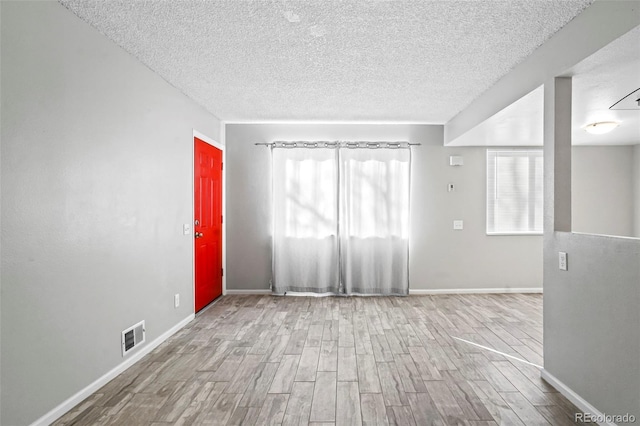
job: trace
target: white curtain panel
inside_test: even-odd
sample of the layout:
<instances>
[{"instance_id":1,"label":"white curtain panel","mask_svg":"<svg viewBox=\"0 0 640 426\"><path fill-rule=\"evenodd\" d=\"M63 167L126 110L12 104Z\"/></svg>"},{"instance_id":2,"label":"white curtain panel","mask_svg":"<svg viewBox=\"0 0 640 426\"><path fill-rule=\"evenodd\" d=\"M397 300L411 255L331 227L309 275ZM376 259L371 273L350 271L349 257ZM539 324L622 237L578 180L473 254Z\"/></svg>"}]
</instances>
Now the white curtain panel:
<instances>
[{"instance_id":1,"label":"white curtain panel","mask_svg":"<svg viewBox=\"0 0 640 426\"><path fill-rule=\"evenodd\" d=\"M344 294L408 295L408 247L410 171L410 148L351 149L344 148L276 148L272 150L273 172L273 292L277 294L288 292L300 292Z\"/></svg>"},{"instance_id":2,"label":"white curtain panel","mask_svg":"<svg viewBox=\"0 0 640 426\"><path fill-rule=\"evenodd\" d=\"M273 292L277 294L292 292L337 293L339 289L338 222L338 180L337 149L323 148L274 148L272 151L273 171Z\"/></svg>"},{"instance_id":3,"label":"white curtain panel","mask_svg":"<svg viewBox=\"0 0 640 426\"><path fill-rule=\"evenodd\" d=\"M340 242L341 277L345 294L358 294L407 295L409 290L408 271L408 252L410 177L410 148L351 149L343 147L340 151Z\"/></svg>"}]
</instances>

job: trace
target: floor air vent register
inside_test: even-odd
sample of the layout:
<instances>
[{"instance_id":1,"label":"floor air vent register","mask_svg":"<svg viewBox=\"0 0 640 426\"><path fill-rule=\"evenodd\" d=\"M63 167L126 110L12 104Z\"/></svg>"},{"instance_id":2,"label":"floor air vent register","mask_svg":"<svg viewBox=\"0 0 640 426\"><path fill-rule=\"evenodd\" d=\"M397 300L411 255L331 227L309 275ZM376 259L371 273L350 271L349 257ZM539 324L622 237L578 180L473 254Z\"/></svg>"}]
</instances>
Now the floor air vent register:
<instances>
[{"instance_id":1,"label":"floor air vent register","mask_svg":"<svg viewBox=\"0 0 640 426\"><path fill-rule=\"evenodd\" d=\"M123 331L122 332L122 356L124 356L135 347L145 342L145 322L144 320Z\"/></svg>"}]
</instances>

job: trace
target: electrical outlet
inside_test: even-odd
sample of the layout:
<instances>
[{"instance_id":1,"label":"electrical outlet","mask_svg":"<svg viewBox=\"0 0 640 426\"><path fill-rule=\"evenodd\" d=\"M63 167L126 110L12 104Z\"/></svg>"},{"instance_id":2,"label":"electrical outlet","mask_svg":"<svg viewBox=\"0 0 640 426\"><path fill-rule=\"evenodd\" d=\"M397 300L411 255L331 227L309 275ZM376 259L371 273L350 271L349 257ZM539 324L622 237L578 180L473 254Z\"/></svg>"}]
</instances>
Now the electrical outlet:
<instances>
[{"instance_id":1,"label":"electrical outlet","mask_svg":"<svg viewBox=\"0 0 640 426\"><path fill-rule=\"evenodd\" d=\"M174 307L177 308L179 307L180 303L180 296L179 294L175 294L174 297Z\"/></svg>"},{"instance_id":2,"label":"electrical outlet","mask_svg":"<svg viewBox=\"0 0 640 426\"><path fill-rule=\"evenodd\" d=\"M568 269L567 257L568 257L566 252L559 252L559 269L562 270L567 271Z\"/></svg>"},{"instance_id":3,"label":"electrical outlet","mask_svg":"<svg viewBox=\"0 0 640 426\"><path fill-rule=\"evenodd\" d=\"M463 220L454 220L453 223L453 229L456 230L462 230L463 228Z\"/></svg>"}]
</instances>

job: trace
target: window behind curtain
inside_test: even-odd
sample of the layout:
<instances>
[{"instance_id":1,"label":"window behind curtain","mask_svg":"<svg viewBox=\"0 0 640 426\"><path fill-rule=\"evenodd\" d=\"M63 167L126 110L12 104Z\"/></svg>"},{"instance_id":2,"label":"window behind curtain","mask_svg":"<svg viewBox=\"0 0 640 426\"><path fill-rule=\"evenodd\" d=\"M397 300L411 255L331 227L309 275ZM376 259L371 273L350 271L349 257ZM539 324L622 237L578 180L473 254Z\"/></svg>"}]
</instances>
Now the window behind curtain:
<instances>
[{"instance_id":1,"label":"window behind curtain","mask_svg":"<svg viewBox=\"0 0 640 426\"><path fill-rule=\"evenodd\" d=\"M285 198L285 236L295 238L324 238L336 234L337 212L337 180L335 158L289 158L285 160Z\"/></svg>"},{"instance_id":2,"label":"window behind curtain","mask_svg":"<svg viewBox=\"0 0 640 426\"><path fill-rule=\"evenodd\" d=\"M409 215L409 161L389 160L383 157L378 159L371 158L371 154L376 152L359 152L347 151L352 155L342 162L342 203L349 237L369 238L374 237L386 238L391 236L408 239ZM353 154L359 154L365 158L353 158Z\"/></svg>"},{"instance_id":3,"label":"window behind curtain","mask_svg":"<svg viewBox=\"0 0 640 426\"><path fill-rule=\"evenodd\" d=\"M487 234L541 234L543 230L543 157L542 150L487 150Z\"/></svg>"}]
</instances>

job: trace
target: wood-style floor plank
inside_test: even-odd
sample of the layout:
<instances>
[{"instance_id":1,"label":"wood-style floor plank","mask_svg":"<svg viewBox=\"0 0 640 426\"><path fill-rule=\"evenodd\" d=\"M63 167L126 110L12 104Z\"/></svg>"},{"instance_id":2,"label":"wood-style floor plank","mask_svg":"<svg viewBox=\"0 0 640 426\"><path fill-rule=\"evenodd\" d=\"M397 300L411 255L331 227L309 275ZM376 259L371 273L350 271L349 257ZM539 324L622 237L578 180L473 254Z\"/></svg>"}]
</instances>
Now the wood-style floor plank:
<instances>
[{"instance_id":1,"label":"wood-style floor plank","mask_svg":"<svg viewBox=\"0 0 640 426\"><path fill-rule=\"evenodd\" d=\"M387 406L387 416L389 419L389 424L399 426L417 426L410 407L406 406Z\"/></svg>"},{"instance_id":2,"label":"wood-style floor plank","mask_svg":"<svg viewBox=\"0 0 640 426\"><path fill-rule=\"evenodd\" d=\"M292 426L296 426L302 424L307 424L309 421L314 388L314 383L310 382L295 382L292 388L283 420L283 426L289 425Z\"/></svg>"},{"instance_id":3,"label":"wood-style floor plank","mask_svg":"<svg viewBox=\"0 0 640 426\"><path fill-rule=\"evenodd\" d=\"M394 362L379 362L377 365L378 373L382 390L383 397L386 405L389 406L399 406L408 405L408 400L402 386L401 379L396 366Z\"/></svg>"},{"instance_id":4,"label":"wood-style floor plank","mask_svg":"<svg viewBox=\"0 0 640 426\"><path fill-rule=\"evenodd\" d=\"M320 352L320 347L304 347L300 358L300 362L295 376L295 381L314 381L315 379L318 363Z\"/></svg>"},{"instance_id":5,"label":"wood-style floor plank","mask_svg":"<svg viewBox=\"0 0 640 426\"><path fill-rule=\"evenodd\" d=\"M318 372L315 385L311 409L310 418L310 422L335 422L336 408L337 387L336 372Z\"/></svg>"},{"instance_id":6,"label":"wood-style floor plank","mask_svg":"<svg viewBox=\"0 0 640 426\"><path fill-rule=\"evenodd\" d=\"M431 425L462 424L476 426L575 425L576 407L540 378L540 368L522 361L542 365L542 296L510 294L506 295L462 295L343 298L278 297L247 295L224 296L148 355L53 423L58 426L137 425L313 425ZM518 358L509 358L458 339L477 343Z\"/></svg>"},{"instance_id":7,"label":"wood-style floor plank","mask_svg":"<svg viewBox=\"0 0 640 426\"><path fill-rule=\"evenodd\" d=\"M440 414L428 393L414 393L406 394L415 420L418 425L430 426L443 425L444 423Z\"/></svg>"},{"instance_id":8,"label":"wood-style floor plank","mask_svg":"<svg viewBox=\"0 0 640 426\"><path fill-rule=\"evenodd\" d=\"M547 426L550 424L520 392L505 392L500 394L522 421L528 426Z\"/></svg>"},{"instance_id":9,"label":"wood-style floor plank","mask_svg":"<svg viewBox=\"0 0 640 426\"><path fill-rule=\"evenodd\" d=\"M328 340L322 340L318 364L318 371L337 371L338 365L338 345L336 341Z\"/></svg>"},{"instance_id":10,"label":"wood-style floor plank","mask_svg":"<svg viewBox=\"0 0 640 426\"><path fill-rule=\"evenodd\" d=\"M380 393L382 392L376 364L374 356L364 354L362 355L357 355L357 364L359 385L361 393Z\"/></svg>"},{"instance_id":11,"label":"wood-style floor plank","mask_svg":"<svg viewBox=\"0 0 640 426\"><path fill-rule=\"evenodd\" d=\"M239 405L243 407L261 407L263 404L276 373L279 366L279 363L260 363L258 367L254 371L254 375L250 378L250 382L244 393Z\"/></svg>"},{"instance_id":12,"label":"wood-style floor plank","mask_svg":"<svg viewBox=\"0 0 640 426\"><path fill-rule=\"evenodd\" d=\"M362 421L360 405L360 395L357 382L353 381L342 382L338 381L337 383L336 406L336 426L354 426L361 425Z\"/></svg>"},{"instance_id":13,"label":"wood-style floor plank","mask_svg":"<svg viewBox=\"0 0 640 426\"><path fill-rule=\"evenodd\" d=\"M231 417L242 397L242 394L229 394L223 393L215 402L211 407L211 408L204 411L198 416L194 422L194 424L201 425L214 425L225 424ZM131 423L122 423L125 424L133 424Z\"/></svg>"},{"instance_id":14,"label":"wood-style floor plank","mask_svg":"<svg viewBox=\"0 0 640 426\"><path fill-rule=\"evenodd\" d=\"M281 424L284 416L287 404L289 398L289 394L268 394L256 420L255 425L270 425Z\"/></svg>"},{"instance_id":15,"label":"wood-style floor plank","mask_svg":"<svg viewBox=\"0 0 640 426\"><path fill-rule=\"evenodd\" d=\"M397 367L400 376L404 391L413 393L418 392L426 392L426 388L419 372L410 354L406 353L401 353L399 354L394 354L395 363Z\"/></svg>"},{"instance_id":16,"label":"wood-style floor plank","mask_svg":"<svg viewBox=\"0 0 640 426\"><path fill-rule=\"evenodd\" d=\"M447 424L455 424L462 423L465 418L465 414L447 385L446 381L429 381L425 382L427 389L429 395L433 401L435 406ZM475 416L469 420L477 420L477 417Z\"/></svg>"},{"instance_id":17,"label":"wood-style floor plank","mask_svg":"<svg viewBox=\"0 0 640 426\"><path fill-rule=\"evenodd\" d=\"M361 411L363 425L388 425L389 423L386 412L386 408L384 404L384 400L381 393L369 393L367 394L363 393L360 395Z\"/></svg>"},{"instance_id":18,"label":"wood-style floor plank","mask_svg":"<svg viewBox=\"0 0 640 426\"><path fill-rule=\"evenodd\" d=\"M199 416L218 400L218 399L222 394L227 384L226 382L208 382L202 387L202 391L198 393L194 399L186 406L176 421L175 424L179 426L186 425L190 425L194 424Z\"/></svg>"},{"instance_id":19,"label":"wood-style floor plank","mask_svg":"<svg viewBox=\"0 0 640 426\"><path fill-rule=\"evenodd\" d=\"M287 393L291 390L298 367L300 359L300 355L283 355L271 384L269 391L269 393Z\"/></svg>"},{"instance_id":20,"label":"wood-style floor plank","mask_svg":"<svg viewBox=\"0 0 640 426\"><path fill-rule=\"evenodd\" d=\"M358 373L357 369L355 347L338 347L338 358L337 381L358 381Z\"/></svg>"}]
</instances>

